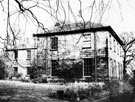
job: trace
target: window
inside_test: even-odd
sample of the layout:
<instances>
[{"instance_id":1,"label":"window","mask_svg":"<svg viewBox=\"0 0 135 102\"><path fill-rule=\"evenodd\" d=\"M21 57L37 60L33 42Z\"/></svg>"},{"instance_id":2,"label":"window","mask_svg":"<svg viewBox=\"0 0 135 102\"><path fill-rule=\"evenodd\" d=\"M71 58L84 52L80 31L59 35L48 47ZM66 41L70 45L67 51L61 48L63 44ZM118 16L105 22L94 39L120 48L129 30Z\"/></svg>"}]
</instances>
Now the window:
<instances>
[{"instance_id":1,"label":"window","mask_svg":"<svg viewBox=\"0 0 135 102\"><path fill-rule=\"evenodd\" d=\"M16 50L14 50L14 59L17 60L18 56L18 51Z\"/></svg>"},{"instance_id":2,"label":"window","mask_svg":"<svg viewBox=\"0 0 135 102\"><path fill-rule=\"evenodd\" d=\"M117 53L119 56L119 44L117 42Z\"/></svg>"},{"instance_id":3,"label":"window","mask_svg":"<svg viewBox=\"0 0 135 102\"><path fill-rule=\"evenodd\" d=\"M112 73L113 63L111 57L110 59L110 69L109 67L110 71L110 75L112 78L113 73L112 75L113 71Z\"/></svg>"},{"instance_id":4,"label":"window","mask_svg":"<svg viewBox=\"0 0 135 102\"><path fill-rule=\"evenodd\" d=\"M57 70L58 66L58 62L56 60L52 60L51 62L52 70L52 76L57 76L58 74Z\"/></svg>"},{"instance_id":5,"label":"window","mask_svg":"<svg viewBox=\"0 0 135 102\"><path fill-rule=\"evenodd\" d=\"M119 61L118 64L118 69L119 73L118 71L119 77L120 80L121 78L121 67Z\"/></svg>"},{"instance_id":6,"label":"window","mask_svg":"<svg viewBox=\"0 0 135 102\"><path fill-rule=\"evenodd\" d=\"M14 74L18 73L18 67L14 67Z\"/></svg>"},{"instance_id":7,"label":"window","mask_svg":"<svg viewBox=\"0 0 135 102\"><path fill-rule=\"evenodd\" d=\"M114 41L114 52L116 52L116 47L115 38Z\"/></svg>"},{"instance_id":8,"label":"window","mask_svg":"<svg viewBox=\"0 0 135 102\"><path fill-rule=\"evenodd\" d=\"M111 40L111 35L109 35L109 39L110 45L110 50L112 47L112 43L111 42L112 38Z\"/></svg>"},{"instance_id":9,"label":"window","mask_svg":"<svg viewBox=\"0 0 135 102\"><path fill-rule=\"evenodd\" d=\"M114 73L114 78L118 77L117 76L116 67L116 61L114 59L114 71L113 75Z\"/></svg>"},{"instance_id":10,"label":"window","mask_svg":"<svg viewBox=\"0 0 135 102\"><path fill-rule=\"evenodd\" d=\"M85 34L84 36L83 34L84 40L83 41L83 45L82 49L90 49L91 47L91 34Z\"/></svg>"},{"instance_id":11,"label":"window","mask_svg":"<svg viewBox=\"0 0 135 102\"><path fill-rule=\"evenodd\" d=\"M84 76L92 76L94 71L94 67L93 69L94 66L91 64L93 63L92 59L84 59Z\"/></svg>"},{"instance_id":12,"label":"window","mask_svg":"<svg viewBox=\"0 0 135 102\"><path fill-rule=\"evenodd\" d=\"M54 37L52 38L51 39L51 50L56 50L57 52L58 48L58 37Z\"/></svg>"},{"instance_id":13,"label":"window","mask_svg":"<svg viewBox=\"0 0 135 102\"><path fill-rule=\"evenodd\" d=\"M122 57L122 47L120 45L120 52L119 50L120 54L120 57Z\"/></svg>"},{"instance_id":14,"label":"window","mask_svg":"<svg viewBox=\"0 0 135 102\"><path fill-rule=\"evenodd\" d=\"M112 58L112 78L116 77L115 76L115 62Z\"/></svg>"},{"instance_id":15,"label":"window","mask_svg":"<svg viewBox=\"0 0 135 102\"><path fill-rule=\"evenodd\" d=\"M27 59L31 59L31 50L27 50Z\"/></svg>"},{"instance_id":16,"label":"window","mask_svg":"<svg viewBox=\"0 0 135 102\"><path fill-rule=\"evenodd\" d=\"M30 75L31 73L31 67L27 67L27 74Z\"/></svg>"}]
</instances>

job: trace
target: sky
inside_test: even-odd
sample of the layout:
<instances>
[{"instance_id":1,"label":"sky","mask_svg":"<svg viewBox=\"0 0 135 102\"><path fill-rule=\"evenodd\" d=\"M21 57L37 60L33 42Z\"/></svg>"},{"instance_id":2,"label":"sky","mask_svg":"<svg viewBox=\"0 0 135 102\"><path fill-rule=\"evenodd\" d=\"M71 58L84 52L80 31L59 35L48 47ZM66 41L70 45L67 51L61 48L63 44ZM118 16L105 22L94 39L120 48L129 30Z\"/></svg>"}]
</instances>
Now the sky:
<instances>
[{"instance_id":1,"label":"sky","mask_svg":"<svg viewBox=\"0 0 135 102\"><path fill-rule=\"evenodd\" d=\"M131 32L135 33L135 20L134 22L135 14L135 1L133 0L112 0L111 5L108 10L106 10L103 16L103 18L101 22L102 24L107 26L110 25L118 35L123 33L124 32ZM11 23L15 26L15 29L19 30L20 27L22 35L23 36L25 36L32 37L33 33L37 33L36 28L38 26L36 26L34 21L30 20L30 16L26 21L23 15L20 15L19 18L16 17L19 15L15 14L10 18L11 20L11 22L17 20L16 21L16 24L15 24ZM51 27L55 24L54 23L50 16L42 10L40 8L40 10L36 8L34 9L32 9L40 21L43 22L46 28ZM0 27L1 31L0 36L2 36L4 38L6 35L6 31L7 23L6 25L7 17L7 11L6 13L7 6L7 2L3 3L4 7L6 8L4 12L2 11L3 9L0 5ZM88 7L91 2L92 1L86 0L82 0L82 14L85 20L88 20L90 17L90 15L89 15L91 12ZM80 20L79 15L79 0L70 0L70 5L78 20ZM14 3L16 2L10 2L11 6L10 5L10 10L13 11L16 9L18 9L16 4ZM71 16L71 12L68 16L67 20L70 19L71 21L71 22L75 19ZM67 13L68 13L68 9L67 11L68 5L65 3L63 3ZM62 12L59 18L62 20L64 17L64 12ZM91 19L95 20L94 19L98 20L98 16L97 18L98 12L95 13L96 16ZM55 3L54 1L52 5L56 6L55 5L56 1ZM30 5L30 3L28 4L26 3L25 5ZM19 23L19 25L17 25L18 21ZM100 0L95 0L98 1L102 1ZM45 9L48 10L49 12L49 9ZM62 5L61 8L62 10ZM20 19L18 20L15 19ZM107 0L103 0L105 1Z\"/></svg>"}]
</instances>

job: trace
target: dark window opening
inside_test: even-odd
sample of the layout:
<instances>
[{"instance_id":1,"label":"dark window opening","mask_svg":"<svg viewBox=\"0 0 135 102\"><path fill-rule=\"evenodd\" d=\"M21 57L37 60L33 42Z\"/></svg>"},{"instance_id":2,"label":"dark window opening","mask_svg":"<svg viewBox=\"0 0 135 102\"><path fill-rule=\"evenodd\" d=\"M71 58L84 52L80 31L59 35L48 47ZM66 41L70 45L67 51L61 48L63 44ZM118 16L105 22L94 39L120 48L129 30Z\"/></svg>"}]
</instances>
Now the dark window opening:
<instances>
[{"instance_id":1,"label":"dark window opening","mask_svg":"<svg viewBox=\"0 0 135 102\"><path fill-rule=\"evenodd\" d=\"M14 67L14 74L18 73L18 67Z\"/></svg>"},{"instance_id":2,"label":"dark window opening","mask_svg":"<svg viewBox=\"0 0 135 102\"><path fill-rule=\"evenodd\" d=\"M27 67L27 74L30 75L31 73L31 67Z\"/></svg>"},{"instance_id":3,"label":"dark window opening","mask_svg":"<svg viewBox=\"0 0 135 102\"><path fill-rule=\"evenodd\" d=\"M14 52L14 59L17 60L18 56L18 51L16 49Z\"/></svg>"},{"instance_id":4,"label":"dark window opening","mask_svg":"<svg viewBox=\"0 0 135 102\"><path fill-rule=\"evenodd\" d=\"M93 59L92 58L90 59L84 59L84 76L93 76L94 72L94 70Z\"/></svg>"},{"instance_id":5,"label":"dark window opening","mask_svg":"<svg viewBox=\"0 0 135 102\"><path fill-rule=\"evenodd\" d=\"M31 59L31 50L27 50L27 59Z\"/></svg>"},{"instance_id":6,"label":"dark window opening","mask_svg":"<svg viewBox=\"0 0 135 102\"><path fill-rule=\"evenodd\" d=\"M51 62L52 70L52 76L58 76L58 71L57 70L58 66L58 62L56 60L52 60Z\"/></svg>"},{"instance_id":7,"label":"dark window opening","mask_svg":"<svg viewBox=\"0 0 135 102\"><path fill-rule=\"evenodd\" d=\"M51 50L56 50L57 52L58 48L58 37L54 37L52 38L51 39Z\"/></svg>"}]
</instances>

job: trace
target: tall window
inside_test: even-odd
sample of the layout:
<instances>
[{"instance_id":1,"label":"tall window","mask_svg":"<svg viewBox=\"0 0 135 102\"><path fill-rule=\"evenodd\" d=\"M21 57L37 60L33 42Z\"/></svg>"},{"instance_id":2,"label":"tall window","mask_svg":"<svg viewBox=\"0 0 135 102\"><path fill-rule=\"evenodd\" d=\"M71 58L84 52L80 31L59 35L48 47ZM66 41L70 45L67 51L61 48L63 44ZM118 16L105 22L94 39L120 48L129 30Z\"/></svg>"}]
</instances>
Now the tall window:
<instances>
[{"instance_id":1,"label":"tall window","mask_svg":"<svg viewBox=\"0 0 135 102\"><path fill-rule=\"evenodd\" d=\"M27 67L27 74L30 75L31 73L31 67Z\"/></svg>"},{"instance_id":2,"label":"tall window","mask_svg":"<svg viewBox=\"0 0 135 102\"><path fill-rule=\"evenodd\" d=\"M111 50L112 46L112 44L111 41L112 43L111 39L112 41L111 35L110 33L109 37L110 47Z\"/></svg>"},{"instance_id":3,"label":"tall window","mask_svg":"<svg viewBox=\"0 0 135 102\"><path fill-rule=\"evenodd\" d=\"M121 67L119 61L118 64L118 69L119 73L118 71L119 77L120 80L121 78Z\"/></svg>"},{"instance_id":4,"label":"tall window","mask_svg":"<svg viewBox=\"0 0 135 102\"><path fill-rule=\"evenodd\" d=\"M82 49L87 49L91 48L91 34L84 34L86 35L82 35L84 36L83 45Z\"/></svg>"},{"instance_id":5,"label":"tall window","mask_svg":"<svg viewBox=\"0 0 135 102\"><path fill-rule=\"evenodd\" d=\"M114 76L114 63L113 59L110 58L110 63L111 75L112 79Z\"/></svg>"},{"instance_id":6,"label":"tall window","mask_svg":"<svg viewBox=\"0 0 135 102\"><path fill-rule=\"evenodd\" d=\"M93 63L92 59L84 59L84 76L92 76L94 71L94 67L93 69L94 66L91 64Z\"/></svg>"},{"instance_id":7,"label":"tall window","mask_svg":"<svg viewBox=\"0 0 135 102\"><path fill-rule=\"evenodd\" d=\"M114 78L117 78L117 70L116 65L116 61L114 59L114 71L113 75L114 73Z\"/></svg>"},{"instance_id":8,"label":"tall window","mask_svg":"<svg viewBox=\"0 0 135 102\"><path fill-rule=\"evenodd\" d=\"M31 59L31 50L27 50L27 59Z\"/></svg>"},{"instance_id":9,"label":"tall window","mask_svg":"<svg viewBox=\"0 0 135 102\"><path fill-rule=\"evenodd\" d=\"M117 53L119 56L119 44L117 42Z\"/></svg>"},{"instance_id":10,"label":"tall window","mask_svg":"<svg viewBox=\"0 0 135 102\"><path fill-rule=\"evenodd\" d=\"M14 67L14 74L18 73L18 67Z\"/></svg>"},{"instance_id":11,"label":"tall window","mask_svg":"<svg viewBox=\"0 0 135 102\"><path fill-rule=\"evenodd\" d=\"M114 53L116 50L116 43L114 38Z\"/></svg>"},{"instance_id":12,"label":"tall window","mask_svg":"<svg viewBox=\"0 0 135 102\"><path fill-rule=\"evenodd\" d=\"M57 52L58 48L58 37L52 37L51 40L51 50L56 50Z\"/></svg>"},{"instance_id":13,"label":"tall window","mask_svg":"<svg viewBox=\"0 0 135 102\"><path fill-rule=\"evenodd\" d=\"M18 56L18 51L16 49L14 52L14 59L17 60Z\"/></svg>"},{"instance_id":14,"label":"tall window","mask_svg":"<svg viewBox=\"0 0 135 102\"><path fill-rule=\"evenodd\" d=\"M57 76L58 74L57 70L58 66L58 62L56 60L52 60L51 62L52 70L52 76Z\"/></svg>"}]
</instances>

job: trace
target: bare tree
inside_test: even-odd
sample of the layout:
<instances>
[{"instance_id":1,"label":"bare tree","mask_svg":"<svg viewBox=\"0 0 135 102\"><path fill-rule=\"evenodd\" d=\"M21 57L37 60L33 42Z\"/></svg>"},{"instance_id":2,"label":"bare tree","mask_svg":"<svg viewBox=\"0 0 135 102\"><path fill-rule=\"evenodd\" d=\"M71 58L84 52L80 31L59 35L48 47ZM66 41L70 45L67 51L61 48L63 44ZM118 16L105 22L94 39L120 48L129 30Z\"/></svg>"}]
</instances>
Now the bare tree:
<instances>
[{"instance_id":1,"label":"bare tree","mask_svg":"<svg viewBox=\"0 0 135 102\"><path fill-rule=\"evenodd\" d=\"M73 22L77 24L77 23L81 21L83 26L83 28L85 28L85 24L89 21L90 22L100 23L104 15L105 11L109 10L112 1L110 0L107 1L101 0L98 1L94 0L88 2L87 7L84 8L84 1L80 0L77 0L74 2L78 4L79 5L75 8L71 0L28 0L13 0L12 2L9 0L3 0L1 1L0 2L3 9L1 10L7 14L7 26L6 31L7 35L5 41L6 41L5 46L7 49L7 45L14 46L16 45L16 41L18 36L18 33L17 32L24 34L28 31L28 26L35 26L35 29L33 33L42 32L48 32L49 30L46 24L47 19L48 20L53 21L54 24L61 24L61 28L62 28L68 20L69 23ZM40 12L43 16L42 19L39 15ZM21 29L17 31L16 31L19 27ZM86 17L86 13L85 13L86 11L88 15Z\"/></svg>"},{"instance_id":2,"label":"bare tree","mask_svg":"<svg viewBox=\"0 0 135 102\"><path fill-rule=\"evenodd\" d=\"M131 64L131 62L135 60L135 47L134 49L135 43L135 37L133 33L132 32L128 33L126 32L122 34L121 33L121 37L124 43L123 50L124 50L123 59L124 57L123 62L123 69L124 67L123 72L124 76L126 74L126 70L127 66Z\"/></svg>"}]
</instances>

